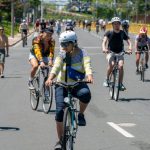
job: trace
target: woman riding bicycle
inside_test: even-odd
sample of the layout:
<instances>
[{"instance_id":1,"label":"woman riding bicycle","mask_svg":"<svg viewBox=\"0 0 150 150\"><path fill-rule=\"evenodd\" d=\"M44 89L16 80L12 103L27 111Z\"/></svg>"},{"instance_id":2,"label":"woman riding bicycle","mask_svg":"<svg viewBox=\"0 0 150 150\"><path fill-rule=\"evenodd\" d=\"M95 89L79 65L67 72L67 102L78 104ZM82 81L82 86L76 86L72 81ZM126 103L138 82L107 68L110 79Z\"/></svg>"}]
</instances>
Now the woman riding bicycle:
<instances>
[{"instance_id":1,"label":"woman riding bicycle","mask_svg":"<svg viewBox=\"0 0 150 150\"><path fill-rule=\"evenodd\" d=\"M60 82L74 83L77 80L72 76L70 75L72 71L77 73L77 74L81 75L85 74L87 78L87 81L93 83L93 78L91 64L90 58L85 51L78 47L76 33L73 31L64 31L60 36L59 40L61 49L60 50L59 54L56 58L55 62L48 79L46 82L47 87L48 86L53 84L53 80L57 75L57 81ZM63 134L63 118L65 103L64 104L64 99L67 95L67 91L63 87L59 86L56 86L55 89L56 109L56 116L55 118L56 122L57 132L59 140L56 144L55 146L55 150L61 150L61 138ZM84 113L87 106L91 99L91 94L87 84L83 83L79 83L76 87L72 92L72 95L80 100L80 108L78 116L78 125L82 126L86 126L86 121L84 117ZM79 79L81 79L80 76Z\"/></svg>"},{"instance_id":2,"label":"woman riding bicycle","mask_svg":"<svg viewBox=\"0 0 150 150\"><path fill-rule=\"evenodd\" d=\"M138 75L139 71L139 62L141 54L140 55L140 50L147 50L148 52L150 45L150 39L147 35L147 28L145 27L141 27L139 33L139 35L137 35L135 40L135 44L136 52L135 50L136 58L136 72ZM145 68L147 69L148 67L149 53L145 53Z\"/></svg>"}]
</instances>

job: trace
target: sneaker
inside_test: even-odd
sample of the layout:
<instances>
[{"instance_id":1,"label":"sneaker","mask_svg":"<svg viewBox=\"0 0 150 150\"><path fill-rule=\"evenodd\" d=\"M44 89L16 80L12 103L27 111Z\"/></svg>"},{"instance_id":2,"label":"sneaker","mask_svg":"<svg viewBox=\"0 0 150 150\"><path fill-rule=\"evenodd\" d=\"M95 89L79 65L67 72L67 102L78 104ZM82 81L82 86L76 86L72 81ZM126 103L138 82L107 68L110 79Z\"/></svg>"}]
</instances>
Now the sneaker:
<instances>
[{"instance_id":1,"label":"sneaker","mask_svg":"<svg viewBox=\"0 0 150 150\"><path fill-rule=\"evenodd\" d=\"M122 91L126 90L125 86L121 83L119 88L121 88L118 90Z\"/></svg>"},{"instance_id":2,"label":"sneaker","mask_svg":"<svg viewBox=\"0 0 150 150\"><path fill-rule=\"evenodd\" d=\"M55 150L62 150L62 146L60 141L58 141L55 146L54 149Z\"/></svg>"},{"instance_id":3,"label":"sneaker","mask_svg":"<svg viewBox=\"0 0 150 150\"><path fill-rule=\"evenodd\" d=\"M145 67L147 70L148 68L148 64L146 62Z\"/></svg>"},{"instance_id":4,"label":"sneaker","mask_svg":"<svg viewBox=\"0 0 150 150\"><path fill-rule=\"evenodd\" d=\"M35 89L33 85L32 81L29 80L29 81L28 85L30 90L34 90Z\"/></svg>"},{"instance_id":5,"label":"sneaker","mask_svg":"<svg viewBox=\"0 0 150 150\"><path fill-rule=\"evenodd\" d=\"M1 74L1 78L4 78L4 74Z\"/></svg>"},{"instance_id":6,"label":"sneaker","mask_svg":"<svg viewBox=\"0 0 150 150\"><path fill-rule=\"evenodd\" d=\"M104 88L105 87L108 87L109 85L109 80L107 78L103 83Z\"/></svg>"},{"instance_id":7,"label":"sneaker","mask_svg":"<svg viewBox=\"0 0 150 150\"><path fill-rule=\"evenodd\" d=\"M81 126L86 126L86 121L84 117L84 114L80 113L78 115L78 125Z\"/></svg>"}]
</instances>

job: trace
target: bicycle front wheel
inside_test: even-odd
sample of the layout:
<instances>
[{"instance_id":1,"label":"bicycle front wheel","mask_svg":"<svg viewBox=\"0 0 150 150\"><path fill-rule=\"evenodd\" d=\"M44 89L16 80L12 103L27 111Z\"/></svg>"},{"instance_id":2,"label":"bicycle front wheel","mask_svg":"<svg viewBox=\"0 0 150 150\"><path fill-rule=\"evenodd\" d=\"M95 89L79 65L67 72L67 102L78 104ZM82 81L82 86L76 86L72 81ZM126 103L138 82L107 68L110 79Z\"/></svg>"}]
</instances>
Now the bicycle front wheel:
<instances>
[{"instance_id":1,"label":"bicycle front wheel","mask_svg":"<svg viewBox=\"0 0 150 150\"><path fill-rule=\"evenodd\" d=\"M144 83L145 77L145 70L144 66L140 66L140 71L141 79Z\"/></svg>"},{"instance_id":2,"label":"bicycle front wheel","mask_svg":"<svg viewBox=\"0 0 150 150\"><path fill-rule=\"evenodd\" d=\"M72 121L71 117L72 119L70 110L67 106L67 108L65 108L63 122L63 130L64 130L62 143L63 149L64 150L73 150L74 149L73 147L74 141L73 143L73 138L72 131L73 133L72 128Z\"/></svg>"},{"instance_id":3,"label":"bicycle front wheel","mask_svg":"<svg viewBox=\"0 0 150 150\"><path fill-rule=\"evenodd\" d=\"M115 80L114 85L114 98L117 102L119 98L119 93L120 89L118 88L120 88L119 75L119 70L118 69L114 71L114 76Z\"/></svg>"},{"instance_id":4,"label":"bicycle front wheel","mask_svg":"<svg viewBox=\"0 0 150 150\"><path fill-rule=\"evenodd\" d=\"M45 112L47 114L50 110L52 106L53 98L53 87L52 86L46 87L45 84L44 84L42 92L43 107L44 114Z\"/></svg>"},{"instance_id":5,"label":"bicycle front wheel","mask_svg":"<svg viewBox=\"0 0 150 150\"><path fill-rule=\"evenodd\" d=\"M37 110L37 109L39 102L39 80L40 79L37 78L33 79L32 83L33 81L33 85L35 89L31 90L30 91L30 101L31 107L33 110Z\"/></svg>"},{"instance_id":6,"label":"bicycle front wheel","mask_svg":"<svg viewBox=\"0 0 150 150\"><path fill-rule=\"evenodd\" d=\"M110 98L113 99L114 97L114 92L115 78L114 73L112 72L109 79L109 90Z\"/></svg>"}]
</instances>

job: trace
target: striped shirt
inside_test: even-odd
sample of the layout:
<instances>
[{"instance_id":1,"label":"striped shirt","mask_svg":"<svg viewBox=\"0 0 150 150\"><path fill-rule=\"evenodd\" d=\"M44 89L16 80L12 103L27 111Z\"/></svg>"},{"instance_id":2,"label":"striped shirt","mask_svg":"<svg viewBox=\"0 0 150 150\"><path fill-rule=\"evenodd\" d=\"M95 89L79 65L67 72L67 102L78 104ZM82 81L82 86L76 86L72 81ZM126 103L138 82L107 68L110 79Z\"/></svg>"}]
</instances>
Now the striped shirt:
<instances>
[{"instance_id":1,"label":"striped shirt","mask_svg":"<svg viewBox=\"0 0 150 150\"><path fill-rule=\"evenodd\" d=\"M71 67L77 71L82 72L80 73L85 73L85 75L93 74L92 73L91 60L89 56L88 55L85 50L81 50L80 48L79 52L78 52L73 56L71 56ZM65 82L65 78L66 66L66 62L64 62L64 60L66 56L66 55L65 51L61 50L60 50L59 54L56 58L54 62L54 65L51 71L51 73L56 75L57 77L57 81L60 82ZM67 81L70 83L74 82L74 80L68 77L70 76L67 76L67 77Z\"/></svg>"}]
</instances>

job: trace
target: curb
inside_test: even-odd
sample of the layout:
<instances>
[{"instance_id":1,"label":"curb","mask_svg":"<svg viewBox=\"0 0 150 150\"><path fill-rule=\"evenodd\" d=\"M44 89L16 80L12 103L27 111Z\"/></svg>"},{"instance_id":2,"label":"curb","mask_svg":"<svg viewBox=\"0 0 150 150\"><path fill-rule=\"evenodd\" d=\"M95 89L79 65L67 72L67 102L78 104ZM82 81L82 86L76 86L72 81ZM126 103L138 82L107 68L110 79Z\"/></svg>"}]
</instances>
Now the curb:
<instances>
[{"instance_id":1,"label":"curb","mask_svg":"<svg viewBox=\"0 0 150 150\"><path fill-rule=\"evenodd\" d=\"M15 45L21 41L23 39L20 39L14 43L8 46L11 47ZM28 37L35 32L33 30L31 33L26 36Z\"/></svg>"}]
</instances>

